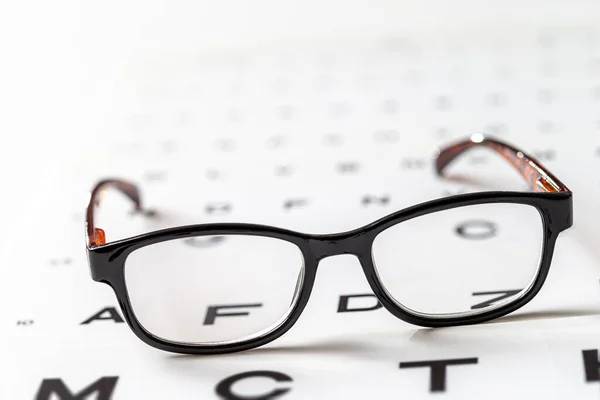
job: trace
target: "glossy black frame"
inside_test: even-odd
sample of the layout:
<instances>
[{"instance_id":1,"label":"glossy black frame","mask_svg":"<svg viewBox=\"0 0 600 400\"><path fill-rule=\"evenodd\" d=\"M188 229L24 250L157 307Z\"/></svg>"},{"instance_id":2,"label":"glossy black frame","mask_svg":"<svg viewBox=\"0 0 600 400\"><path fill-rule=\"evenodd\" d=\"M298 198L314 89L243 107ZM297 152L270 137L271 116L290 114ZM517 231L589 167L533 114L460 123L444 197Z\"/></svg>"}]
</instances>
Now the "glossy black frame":
<instances>
[{"instance_id":1,"label":"glossy black frame","mask_svg":"<svg viewBox=\"0 0 600 400\"><path fill-rule=\"evenodd\" d=\"M371 289L382 305L395 316L409 323L426 327L445 327L480 323L503 316L518 309L530 301L541 289L549 270L558 234L573 224L572 193L533 158L510 146L499 141L474 135L470 140L458 143L441 152L437 159L438 173L455 157L474 145L484 145L497 151L501 148L516 152L516 161L526 160L527 167L512 163L522 173L528 168L535 168L539 176L531 181L532 188L538 192L512 192L496 191L462 194L425 202L396 212L367 225L348 232L322 235L307 234L264 225L237 223L215 223L191 225L160 230L105 244L104 232L93 224L94 206L98 204L98 194L107 187L117 187L135 203L136 210L142 210L139 193L134 185L117 179L101 181L90 194L86 224L88 257L93 280L105 283L113 288L126 321L136 335L143 341L151 346L166 351L188 354L220 354L251 349L273 341L290 329L298 319L309 299L320 259L341 254L354 254L359 260ZM164 340L146 331L136 318L129 300L124 277L124 269L127 256L137 249L159 242L190 237L213 235L233 235L238 234L272 237L294 243L302 252L304 259L304 280L297 299L287 319L280 325L262 336L245 340L213 345L191 345ZM529 290L513 302L468 316L448 317L425 317L411 312L399 306L387 292L378 278L372 259L372 247L375 237L386 228L416 217L444 210L463 206L490 203L513 203L534 206L540 213L544 227L544 242L538 276Z\"/></svg>"}]
</instances>

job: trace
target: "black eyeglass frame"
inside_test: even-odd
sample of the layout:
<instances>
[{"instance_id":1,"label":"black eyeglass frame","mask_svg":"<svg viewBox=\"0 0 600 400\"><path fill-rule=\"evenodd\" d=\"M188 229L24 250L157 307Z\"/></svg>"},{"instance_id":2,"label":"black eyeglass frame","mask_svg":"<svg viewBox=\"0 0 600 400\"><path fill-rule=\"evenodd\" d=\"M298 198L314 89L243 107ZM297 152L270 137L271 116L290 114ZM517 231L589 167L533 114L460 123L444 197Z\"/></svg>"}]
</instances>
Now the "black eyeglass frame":
<instances>
[{"instance_id":1,"label":"black eyeglass frame","mask_svg":"<svg viewBox=\"0 0 600 400\"><path fill-rule=\"evenodd\" d=\"M357 257L374 294L385 309L397 317L409 323L425 327L443 327L476 324L498 318L519 309L533 299L542 287L548 274L558 234L573 225L573 211L572 193L534 159L502 142L490 138L479 141L468 141L477 145L483 144L490 148L494 146L505 146L519 153L534 165L550 183L539 185L539 177L530 181L535 192L493 191L455 195L422 203L393 213L367 225L351 231L333 234L307 234L265 225L238 223L218 223L200 224L164 229L105 244L104 231L93 226L93 208L98 202L98 192L109 186L118 188L135 202L137 210L141 210L141 201L136 187L129 183L118 179L105 180L97 184L90 197L87 216L87 253L93 280L105 283L113 288L125 320L137 337L152 347L171 352L187 354L220 354L247 350L264 345L278 338L290 329L299 318L309 299L320 259L343 254L351 254ZM215 344L195 345L164 340L147 331L137 319L130 302L124 276L125 263L129 254L140 248L164 241L193 237L215 235L240 235L261 236L275 238L295 244L301 250L304 260L304 277L295 302L284 321L263 335L242 340ZM514 301L495 308L481 310L465 316L443 316L427 317L399 306L380 281L373 263L372 248L376 236L389 227L419 216L459 207L493 203L507 203L528 205L536 208L540 213L543 225L543 246L538 274L530 288ZM439 174L449 161L444 156L453 158L471 146L464 141L445 150L438 156L437 163ZM519 172L531 173L526 166ZM457 150L459 145L468 146Z\"/></svg>"}]
</instances>

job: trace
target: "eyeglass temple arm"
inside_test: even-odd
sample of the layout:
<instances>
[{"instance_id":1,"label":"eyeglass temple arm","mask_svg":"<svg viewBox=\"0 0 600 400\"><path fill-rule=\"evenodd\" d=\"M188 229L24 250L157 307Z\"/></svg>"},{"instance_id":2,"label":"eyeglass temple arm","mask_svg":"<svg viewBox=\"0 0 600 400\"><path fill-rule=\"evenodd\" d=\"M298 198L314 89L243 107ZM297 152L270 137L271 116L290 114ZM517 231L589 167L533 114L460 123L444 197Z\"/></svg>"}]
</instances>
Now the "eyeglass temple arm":
<instances>
[{"instance_id":1,"label":"eyeglass temple arm","mask_svg":"<svg viewBox=\"0 0 600 400\"><path fill-rule=\"evenodd\" d=\"M86 213L86 223L87 243L88 247L96 246L106 243L105 234L104 230L95 227L94 220L94 212L95 206L98 206L102 197L103 192L107 189L116 189L130 199L134 203L135 211L142 211L140 193L137 187L133 183L118 179L106 179L97 183L90 193L90 197Z\"/></svg>"},{"instance_id":2,"label":"eyeglass temple arm","mask_svg":"<svg viewBox=\"0 0 600 400\"><path fill-rule=\"evenodd\" d=\"M478 134L473 134L470 139L453 144L445 148L441 149L435 160L437 175L442 175L447 166L459 156L468 150L475 147L482 146L490 149L501 155L505 159L515 168L527 182L532 190L539 192L571 192L566 186L552 174L540 163L532 157L517 149L501 141Z\"/></svg>"}]
</instances>

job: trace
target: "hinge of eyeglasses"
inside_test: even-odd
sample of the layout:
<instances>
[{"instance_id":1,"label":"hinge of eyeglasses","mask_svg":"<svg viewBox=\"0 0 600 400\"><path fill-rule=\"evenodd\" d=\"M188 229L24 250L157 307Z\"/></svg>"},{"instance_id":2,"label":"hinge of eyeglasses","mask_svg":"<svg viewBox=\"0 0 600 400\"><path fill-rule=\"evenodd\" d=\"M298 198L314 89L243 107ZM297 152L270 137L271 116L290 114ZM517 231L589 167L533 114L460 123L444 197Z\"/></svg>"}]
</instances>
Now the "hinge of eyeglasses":
<instances>
[{"instance_id":1,"label":"hinge of eyeglasses","mask_svg":"<svg viewBox=\"0 0 600 400\"><path fill-rule=\"evenodd\" d=\"M558 192L559 188L555 183L548 179L544 177L541 177L537 179L536 183L538 187L547 192Z\"/></svg>"},{"instance_id":2,"label":"hinge of eyeglasses","mask_svg":"<svg viewBox=\"0 0 600 400\"><path fill-rule=\"evenodd\" d=\"M102 229L98 228L95 228L94 231L93 245L101 245L106 243L105 237L105 233Z\"/></svg>"}]
</instances>

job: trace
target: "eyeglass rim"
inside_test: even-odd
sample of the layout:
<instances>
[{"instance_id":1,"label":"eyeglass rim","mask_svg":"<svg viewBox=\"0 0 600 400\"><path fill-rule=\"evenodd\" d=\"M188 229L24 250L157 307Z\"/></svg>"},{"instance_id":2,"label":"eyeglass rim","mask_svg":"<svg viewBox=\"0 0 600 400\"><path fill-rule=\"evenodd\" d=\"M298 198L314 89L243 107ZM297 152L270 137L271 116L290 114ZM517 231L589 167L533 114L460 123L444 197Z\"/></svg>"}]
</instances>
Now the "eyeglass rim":
<instances>
[{"instance_id":1,"label":"eyeglass rim","mask_svg":"<svg viewBox=\"0 0 600 400\"><path fill-rule=\"evenodd\" d=\"M266 225L237 223L209 223L170 228L147 233L87 249L92 278L97 281L105 283L113 288L126 321L132 330L141 340L154 347L166 351L187 354L220 354L245 350L261 346L278 338L294 325L307 303L313 286L319 261L325 257L340 254L355 254L359 260L374 294L386 309L398 318L415 325L430 327L454 326L481 323L507 314L521 307L532 299L540 291L550 266L555 242L559 234L573 224L571 192L550 193L494 191L460 194L418 204L395 212L366 225L350 231L332 234L308 234ZM135 316L127 295L123 274L126 257L132 252L139 248L163 241L216 234L240 234L278 238L298 245L304 258L305 278L295 307L281 325L261 336L219 345L192 345L167 341L152 335L143 328ZM377 234L391 226L416 217L444 210L469 205L503 203L526 204L537 208L545 225L540 271L531 289L522 297L513 303L475 315L458 318L425 318L408 313L395 305L391 297L386 294L380 281L374 277L371 251L372 243ZM332 243L340 246L335 253L331 249Z\"/></svg>"}]
</instances>

